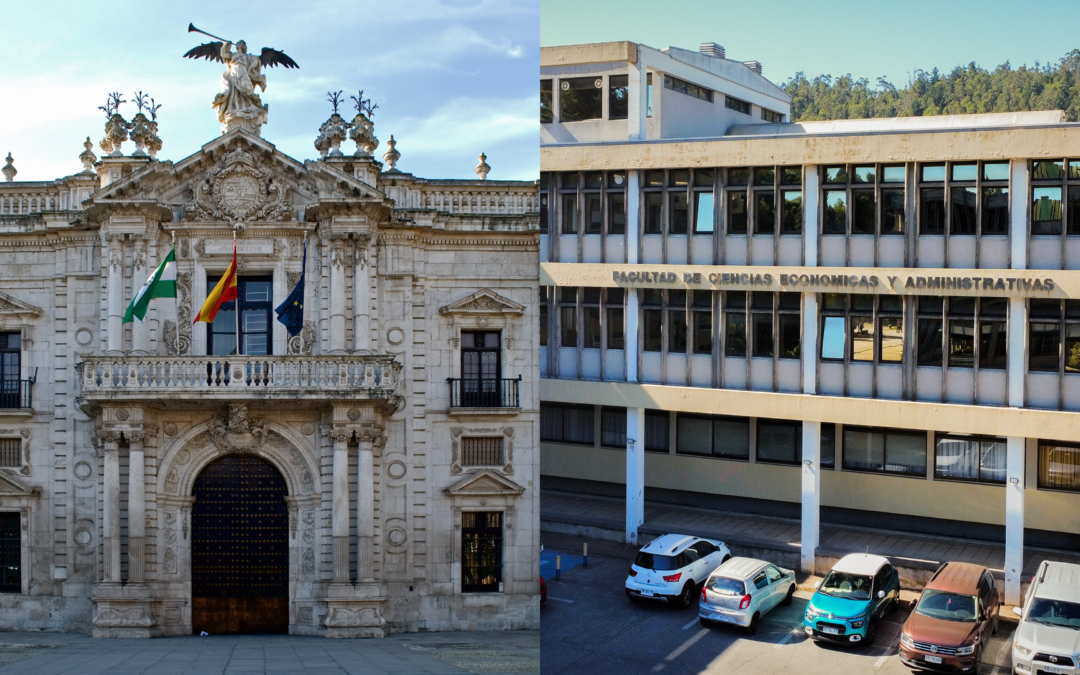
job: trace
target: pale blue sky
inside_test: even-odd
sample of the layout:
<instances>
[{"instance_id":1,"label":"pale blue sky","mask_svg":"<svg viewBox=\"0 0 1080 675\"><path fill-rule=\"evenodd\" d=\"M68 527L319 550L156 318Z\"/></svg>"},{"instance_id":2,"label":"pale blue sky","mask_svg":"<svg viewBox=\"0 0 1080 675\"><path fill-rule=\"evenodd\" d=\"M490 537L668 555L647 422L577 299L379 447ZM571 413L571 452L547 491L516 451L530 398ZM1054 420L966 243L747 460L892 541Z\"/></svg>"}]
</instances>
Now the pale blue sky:
<instances>
[{"instance_id":1,"label":"pale blue sky","mask_svg":"<svg viewBox=\"0 0 1080 675\"><path fill-rule=\"evenodd\" d=\"M539 0L308 0L304 2L161 2L110 0L106 3L46 0L0 0L4 29L0 49L0 157L11 151L20 180L49 180L81 171L78 157L87 134L96 145L103 135L104 114L97 109L115 89L131 100L134 90L144 90L164 105L159 112L162 159L181 160L221 134L211 103L220 86L221 64L180 58L187 50L211 38L186 32L188 23L230 40L245 39L253 53L269 46L286 52L301 69L264 69L269 83L262 102L269 104L269 121L261 134L282 151L300 160L318 157L313 145L320 125L332 113L325 92L342 89L347 100L361 88L379 107L373 118L380 159L392 133L402 156L397 168L427 178L473 178L479 152L487 153L491 179L534 179L538 176L537 95ZM120 110L130 120L137 108L129 103ZM350 153L356 148L350 140L342 148ZM135 145L127 142L123 151L131 153Z\"/></svg>"},{"instance_id":2,"label":"pale blue sky","mask_svg":"<svg viewBox=\"0 0 1080 675\"><path fill-rule=\"evenodd\" d=\"M771 0L767 2L739 0L621 0L617 3L603 0L541 0L541 46L624 40L640 42L656 48L675 46L696 50L700 42L713 41L725 46L728 59L762 61L765 76L779 85L801 70L809 77L819 74L865 76L872 84L883 75L899 88L915 69L948 69L973 61L990 70L1007 60L1013 65L1055 62L1080 43L1080 1L1043 0L1031 3L999 0L895 0L889 3L872 0Z\"/></svg>"}]
</instances>

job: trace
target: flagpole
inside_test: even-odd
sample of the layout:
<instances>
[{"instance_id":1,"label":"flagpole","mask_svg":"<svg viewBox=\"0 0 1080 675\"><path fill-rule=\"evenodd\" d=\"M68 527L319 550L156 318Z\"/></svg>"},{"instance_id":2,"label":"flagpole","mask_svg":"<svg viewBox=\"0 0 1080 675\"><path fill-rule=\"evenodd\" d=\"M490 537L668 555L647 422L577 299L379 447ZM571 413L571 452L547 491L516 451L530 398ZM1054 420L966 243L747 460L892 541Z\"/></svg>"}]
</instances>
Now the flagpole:
<instances>
[{"instance_id":1,"label":"flagpole","mask_svg":"<svg viewBox=\"0 0 1080 675\"><path fill-rule=\"evenodd\" d=\"M236 278L237 296L234 300L234 322L236 350L237 356L242 355L241 344L239 338L239 296L238 269L234 269L234 278ZM236 246L236 233L234 229L233 235L234 245L234 263L237 263Z\"/></svg>"}]
</instances>

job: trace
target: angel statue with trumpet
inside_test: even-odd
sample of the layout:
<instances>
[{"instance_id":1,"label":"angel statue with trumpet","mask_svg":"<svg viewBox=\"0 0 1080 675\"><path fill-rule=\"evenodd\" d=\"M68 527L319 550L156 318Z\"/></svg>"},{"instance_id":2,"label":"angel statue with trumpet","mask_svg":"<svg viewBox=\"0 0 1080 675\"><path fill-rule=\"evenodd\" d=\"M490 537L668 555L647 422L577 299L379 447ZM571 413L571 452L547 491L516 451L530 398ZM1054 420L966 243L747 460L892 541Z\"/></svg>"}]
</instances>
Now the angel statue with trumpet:
<instances>
[{"instance_id":1,"label":"angel statue with trumpet","mask_svg":"<svg viewBox=\"0 0 1080 675\"><path fill-rule=\"evenodd\" d=\"M236 129L246 129L259 136L262 125L267 122L268 105L262 103L254 87L261 87L264 94L266 89L266 78L261 72L262 68L280 65L286 68L298 68L297 64L283 52L270 48L263 48L260 56L248 53L246 43L243 39L235 43L236 51L232 51L233 43L200 30L189 24L189 32L198 32L221 41L206 43L192 49L185 54L185 58L204 59L225 63L226 69L221 78L223 89L215 98L212 107L216 110L223 134Z\"/></svg>"}]
</instances>

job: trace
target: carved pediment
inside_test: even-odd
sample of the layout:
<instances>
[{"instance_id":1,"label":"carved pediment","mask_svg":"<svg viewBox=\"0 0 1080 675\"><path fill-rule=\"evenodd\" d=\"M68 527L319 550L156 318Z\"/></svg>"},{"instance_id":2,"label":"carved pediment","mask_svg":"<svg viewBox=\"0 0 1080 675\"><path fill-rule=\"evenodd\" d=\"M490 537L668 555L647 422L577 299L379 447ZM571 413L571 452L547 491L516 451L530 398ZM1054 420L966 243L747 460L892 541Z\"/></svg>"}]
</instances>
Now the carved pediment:
<instances>
[{"instance_id":1,"label":"carved pediment","mask_svg":"<svg viewBox=\"0 0 1080 675\"><path fill-rule=\"evenodd\" d=\"M445 492L452 497L518 496L524 492L525 488L508 478L494 471L486 469L469 474L449 487L445 488Z\"/></svg>"},{"instance_id":2,"label":"carved pediment","mask_svg":"<svg viewBox=\"0 0 1080 675\"><path fill-rule=\"evenodd\" d=\"M525 306L515 302L489 289L481 289L475 293L459 300L439 308L439 313L443 315L504 315L519 316L524 313Z\"/></svg>"},{"instance_id":3,"label":"carved pediment","mask_svg":"<svg viewBox=\"0 0 1080 675\"><path fill-rule=\"evenodd\" d=\"M4 471L0 471L0 498L9 497L31 497L36 498L40 493L39 489L28 486L15 477Z\"/></svg>"},{"instance_id":4,"label":"carved pediment","mask_svg":"<svg viewBox=\"0 0 1080 675\"><path fill-rule=\"evenodd\" d=\"M39 308L0 291L0 316L31 316L35 317L43 314L43 310Z\"/></svg>"}]
</instances>

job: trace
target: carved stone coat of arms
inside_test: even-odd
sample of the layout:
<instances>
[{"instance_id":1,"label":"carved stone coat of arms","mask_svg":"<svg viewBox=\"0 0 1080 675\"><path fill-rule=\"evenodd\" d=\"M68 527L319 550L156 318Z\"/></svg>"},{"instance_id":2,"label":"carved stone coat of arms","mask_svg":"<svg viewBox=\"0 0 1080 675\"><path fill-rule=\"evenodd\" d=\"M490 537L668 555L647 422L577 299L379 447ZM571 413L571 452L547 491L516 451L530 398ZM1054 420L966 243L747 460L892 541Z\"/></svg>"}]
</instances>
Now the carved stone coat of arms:
<instances>
[{"instance_id":1,"label":"carved stone coat of arms","mask_svg":"<svg viewBox=\"0 0 1080 675\"><path fill-rule=\"evenodd\" d=\"M292 219L292 208L287 198L287 188L274 179L269 168L259 166L253 155L238 147L226 156L223 166L205 173L192 190L192 198L186 206L186 220L214 221L223 220L235 226L252 221L283 221Z\"/></svg>"}]
</instances>

